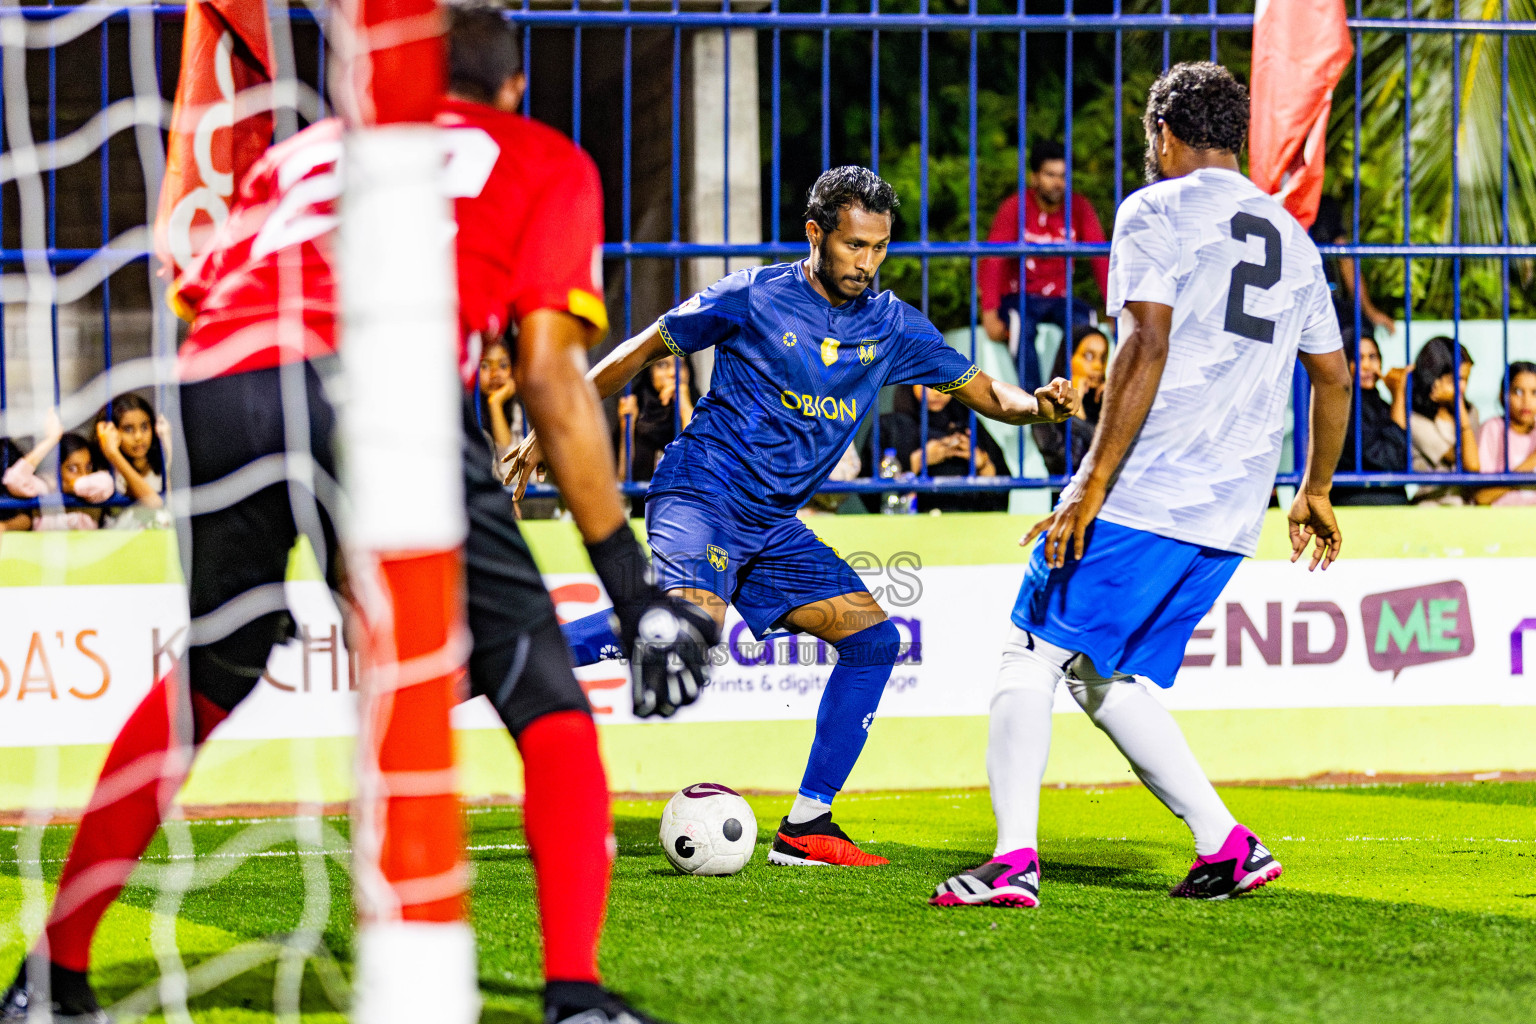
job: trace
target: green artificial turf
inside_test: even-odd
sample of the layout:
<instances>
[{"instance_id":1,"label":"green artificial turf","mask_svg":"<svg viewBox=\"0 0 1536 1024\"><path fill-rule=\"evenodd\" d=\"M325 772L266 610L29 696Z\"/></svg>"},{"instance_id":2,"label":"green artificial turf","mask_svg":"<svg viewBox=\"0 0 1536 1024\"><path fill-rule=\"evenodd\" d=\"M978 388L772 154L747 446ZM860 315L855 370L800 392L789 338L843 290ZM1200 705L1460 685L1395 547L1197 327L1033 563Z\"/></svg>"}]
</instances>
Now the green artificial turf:
<instances>
[{"instance_id":1,"label":"green artificial turf","mask_svg":"<svg viewBox=\"0 0 1536 1024\"><path fill-rule=\"evenodd\" d=\"M1192 856L1188 832L1142 789L1047 790L1042 808L1043 907L1032 911L928 908L923 900L937 880L987 857L994 832L985 792L847 795L838 802L838 818L852 836L893 860L881 869L778 869L765 866L763 844L751 866L732 878L681 877L667 865L656 842L657 802L616 805L619 851L602 962L610 983L645 1009L684 1024L718 1021L915 1021L1510 1022L1536 1019L1536 783L1480 783L1346 789L1233 788L1222 793L1238 817L1258 830L1287 868L1281 881L1243 899L1205 905L1166 898ZM159 967L151 937L160 890L149 882L153 873L195 870L212 882L181 901L174 934L198 992L217 974L231 977L189 1000L195 1021L270 1021L277 987L297 999L307 1021L338 1020L351 958L344 821L308 822L306 846L335 853L296 857L293 819L262 822L199 822L157 841L150 863L107 917L94 949L93 980L104 997L152 1010ZM485 1022L535 1021L540 977L532 879L517 809L477 809L469 814ZM22 950L22 927L36 928L38 882L54 880L71 830L54 827L36 845L36 832L0 831L0 972L13 972ZM274 959L307 925L329 953L303 970ZM764 839L789 801L769 796L753 799Z\"/></svg>"}]
</instances>

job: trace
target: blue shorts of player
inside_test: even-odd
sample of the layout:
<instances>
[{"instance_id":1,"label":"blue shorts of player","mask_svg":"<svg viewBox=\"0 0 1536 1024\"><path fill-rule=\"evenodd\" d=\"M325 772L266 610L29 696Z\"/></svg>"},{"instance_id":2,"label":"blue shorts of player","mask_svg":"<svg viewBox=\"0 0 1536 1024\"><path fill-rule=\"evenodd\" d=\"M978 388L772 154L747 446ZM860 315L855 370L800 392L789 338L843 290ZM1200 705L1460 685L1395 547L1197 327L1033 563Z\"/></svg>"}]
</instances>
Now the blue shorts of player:
<instances>
[{"instance_id":1,"label":"blue shorts of player","mask_svg":"<svg viewBox=\"0 0 1536 1024\"><path fill-rule=\"evenodd\" d=\"M1089 655L1101 676L1121 674L1145 676L1164 688L1172 686L1193 630L1216 601L1243 557L1228 551L1209 548L1100 520L1090 526L1086 539L1087 555L1055 570L1046 567L1042 542L1034 549L1011 617L1015 625L1057 646Z\"/></svg>"},{"instance_id":2,"label":"blue shorts of player","mask_svg":"<svg viewBox=\"0 0 1536 1024\"><path fill-rule=\"evenodd\" d=\"M791 609L848 593L862 593L868 589L856 572L792 513L750 509L722 497L665 492L648 500L646 512L647 532L657 584L664 591L689 587L708 591L733 604L758 640L768 635Z\"/></svg>"}]
</instances>

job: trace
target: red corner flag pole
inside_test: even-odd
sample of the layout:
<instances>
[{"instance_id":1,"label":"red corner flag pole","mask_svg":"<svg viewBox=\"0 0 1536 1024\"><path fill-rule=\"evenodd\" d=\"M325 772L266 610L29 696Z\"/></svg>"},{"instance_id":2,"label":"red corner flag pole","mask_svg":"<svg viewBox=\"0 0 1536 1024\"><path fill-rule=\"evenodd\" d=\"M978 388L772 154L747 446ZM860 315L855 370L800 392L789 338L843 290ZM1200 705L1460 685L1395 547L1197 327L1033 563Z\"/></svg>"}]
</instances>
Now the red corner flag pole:
<instances>
[{"instance_id":1,"label":"red corner flag pole","mask_svg":"<svg viewBox=\"0 0 1536 1024\"><path fill-rule=\"evenodd\" d=\"M1261 190L1275 196L1307 228L1316 220L1323 184L1324 148L1333 91L1353 52L1343 0L1260 0L1256 9L1252 49L1250 150L1250 177Z\"/></svg>"},{"instance_id":2,"label":"red corner flag pole","mask_svg":"<svg viewBox=\"0 0 1536 1024\"><path fill-rule=\"evenodd\" d=\"M346 385L342 422L350 590L365 637L354 839L354 879L359 915L354 1019L365 1024L473 1024L479 1011L474 941L463 911L467 877L449 717L464 656L460 550L466 531L460 462L457 314L451 207L443 187L444 148L431 122L446 78L443 21L435 0L344 0L346 39L341 47L343 104L347 117L339 243L343 377ZM414 482L407 501L398 486L405 472Z\"/></svg>"}]
</instances>

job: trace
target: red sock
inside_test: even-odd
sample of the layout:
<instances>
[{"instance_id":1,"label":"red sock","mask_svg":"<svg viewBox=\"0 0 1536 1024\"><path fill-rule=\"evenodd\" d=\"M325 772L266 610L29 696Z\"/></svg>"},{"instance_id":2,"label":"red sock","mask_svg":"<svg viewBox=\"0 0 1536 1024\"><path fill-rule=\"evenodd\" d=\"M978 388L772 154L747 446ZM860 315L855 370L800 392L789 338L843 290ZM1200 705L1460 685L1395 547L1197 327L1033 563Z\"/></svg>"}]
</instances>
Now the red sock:
<instances>
[{"instance_id":1,"label":"red sock","mask_svg":"<svg viewBox=\"0 0 1536 1024\"><path fill-rule=\"evenodd\" d=\"M539 717L516 738L525 771L525 830L535 871L544 939L546 979L558 981L599 982L597 956L613 855L613 840L606 775L598 750L596 731L589 713L566 710Z\"/></svg>"},{"instance_id":2,"label":"red sock","mask_svg":"<svg viewBox=\"0 0 1536 1024\"><path fill-rule=\"evenodd\" d=\"M178 737L175 709L181 691L172 671L157 682L120 731L111 749L60 876L57 895L47 927L48 955L53 963L78 972L88 970L91 940L101 918L123 887L162 820L165 811L185 781L191 761L184 737ZM192 695L194 744L200 744L227 713L200 695Z\"/></svg>"}]
</instances>

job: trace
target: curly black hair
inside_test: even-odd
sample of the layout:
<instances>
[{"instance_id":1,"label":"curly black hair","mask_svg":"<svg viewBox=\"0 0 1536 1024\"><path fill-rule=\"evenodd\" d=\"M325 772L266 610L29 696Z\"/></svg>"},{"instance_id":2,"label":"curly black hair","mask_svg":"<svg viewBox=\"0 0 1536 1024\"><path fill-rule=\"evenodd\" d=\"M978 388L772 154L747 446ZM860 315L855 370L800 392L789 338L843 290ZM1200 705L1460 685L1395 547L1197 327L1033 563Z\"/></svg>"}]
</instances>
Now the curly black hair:
<instances>
[{"instance_id":1,"label":"curly black hair","mask_svg":"<svg viewBox=\"0 0 1536 1024\"><path fill-rule=\"evenodd\" d=\"M1225 67L1209 62L1187 62L1172 66L1156 80L1149 91L1144 123L1148 139L1153 138L1160 120L1181 141L1198 150L1226 150L1235 154L1241 150L1247 138L1250 114L1249 92Z\"/></svg>"},{"instance_id":2,"label":"curly black hair","mask_svg":"<svg viewBox=\"0 0 1536 1024\"><path fill-rule=\"evenodd\" d=\"M824 232L830 233L837 229L842 210L856 205L869 213L890 215L899 207L899 199L893 187L869 169L854 164L829 169L821 174L809 190L807 204L803 219L817 223Z\"/></svg>"}]
</instances>

